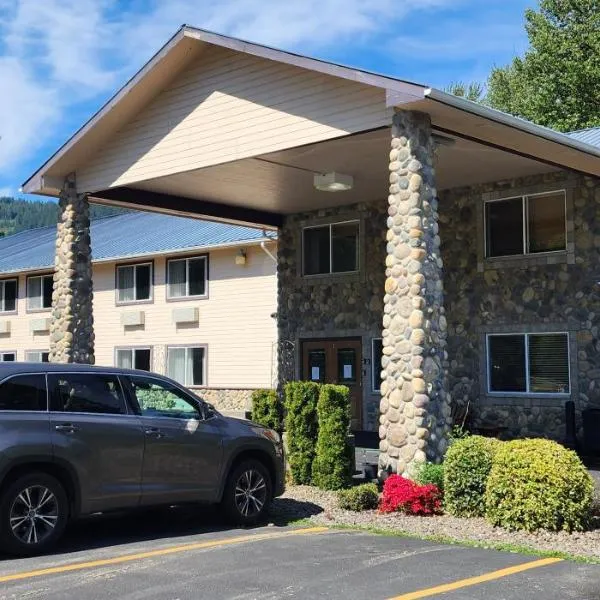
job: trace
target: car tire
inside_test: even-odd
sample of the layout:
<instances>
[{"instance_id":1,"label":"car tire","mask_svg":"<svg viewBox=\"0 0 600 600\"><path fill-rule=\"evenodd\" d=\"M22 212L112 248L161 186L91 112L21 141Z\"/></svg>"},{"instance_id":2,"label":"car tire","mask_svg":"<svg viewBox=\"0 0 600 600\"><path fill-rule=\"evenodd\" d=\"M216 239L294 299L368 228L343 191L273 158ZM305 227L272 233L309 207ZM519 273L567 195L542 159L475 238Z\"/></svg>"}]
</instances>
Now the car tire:
<instances>
[{"instance_id":1,"label":"car tire","mask_svg":"<svg viewBox=\"0 0 600 600\"><path fill-rule=\"evenodd\" d=\"M45 552L53 546L63 534L69 518L69 503L65 490L58 480L50 475L40 472L33 472L19 478L4 490L0 499L0 548L10 554L28 556Z\"/></svg>"},{"instance_id":2,"label":"car tire","mask_svg":"<svg viewBox=\"0 0 600 600\"><path fill-rule=\"evenodd\" d=\"M223 498L221 504L224 513L228 520L238 525L247 526L253 525L263 518L267 508L272 499L272 485L271 478L267 469L261 461L250 459L242 462L234 467L228 477L224 490Z\"/></svg>"}]
</instances>

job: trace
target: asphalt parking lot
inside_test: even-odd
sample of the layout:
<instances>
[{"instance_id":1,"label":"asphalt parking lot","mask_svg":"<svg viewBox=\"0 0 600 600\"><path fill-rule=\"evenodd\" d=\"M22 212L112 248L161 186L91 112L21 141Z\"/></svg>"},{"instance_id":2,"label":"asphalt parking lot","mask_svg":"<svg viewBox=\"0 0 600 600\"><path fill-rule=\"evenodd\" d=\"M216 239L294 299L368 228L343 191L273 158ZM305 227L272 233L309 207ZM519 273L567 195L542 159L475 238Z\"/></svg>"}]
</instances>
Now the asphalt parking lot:
<instances>
[{"instance_id":1,"label":"asphalt parking lot","mask_svg":"<svg viewBox=\"0 0 600 600\"><path fill-rule=\"evenodd\" d=\"M509 600L535 599L600 599L600 566L457 546L452 546L399 537L389 537L360 532L312 527L267 526L244 530L225 528L214 513L179 509L128 516L90 519L73 527L55 554L36 558L19 559L4 557L0 560L0 600L27 598L90 600L104 598L127 600L148 600L321 598L414 600L418 598Z\"/></svg>"}]
</instances>

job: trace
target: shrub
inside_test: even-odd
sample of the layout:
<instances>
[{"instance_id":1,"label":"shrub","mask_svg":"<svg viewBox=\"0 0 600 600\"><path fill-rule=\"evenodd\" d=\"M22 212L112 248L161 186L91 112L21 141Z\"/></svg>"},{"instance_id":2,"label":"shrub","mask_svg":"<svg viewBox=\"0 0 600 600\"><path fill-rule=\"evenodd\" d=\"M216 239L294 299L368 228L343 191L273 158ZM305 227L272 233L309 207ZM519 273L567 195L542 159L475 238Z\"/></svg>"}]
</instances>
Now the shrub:
<instances>
[{"instance_id":1,"label":"shrub","mask_svg":"<svg viewBox=\"0 0 600 600\"><path fill-rule=\"evenodd\" d=\"M318 432L317 409L317 404L319 393L319 384L312 382L295 382L285 384L285 407L286 411L285 424L288 442L288 460L294 483L299 484L311 484L312 466L314 458Z\"/></svg>"},{"instance_id":2,"label":"shrub","mask_svg":"<svg viewBox=\"0 0 600 600\"><path fill-rule=\"evenodd\" d=\"M349 389L345 386L327 384L321 386L317 405L318 425L318 435L316 449L316 454L312 467L312 480L315 485L323 489L332 490L337 490L350 485L353 467L353 449L349 442L348 434L350 421L350 412Z\"/></svg>"},{"instance_id":3,"label":"shrub","mask_svg":"<svg viewBox=\"0 0 600 600\"><path fill-rule=\"evenodd\" d=\"M441 491L434 485L420 485L399 475L390 475L384 483L383 492L380 504L380 511L385 513L394 512L403 512L410 515L431 515L441 513Z\"/></svg>"},{"instance_id":4,"label":"shrub","mask_svg":"<svg viewBox=\"0 0 600 600\"><path fill-rule=\"evenodd\" d=\"M473 435L455 441L449 448L446 454L444 464L444 507L452 515L464 517L483 516L485 511L484 495L487 481L492 465L493 456L498 446L503 444L496 439Z\"/></svg>"},{"instance_id":5,"label":"shrub","mask_svg":"<svg viewBox=\"0 0 600 600\"><path fill-rule=\"evenodd\" d=\"M379 493L376 483L366 483L344 490L338 491L338 504L341 509L359 512L359 511L372 510L377 508L379 503Z\"/></svg>"},{"instance_id":6,"label":"shrub","mask_svg":"<svg viewBox=\"0 0 600 600\"><path fill-rule=\"evenodd\" d=\"M584 529L591 514L594 487L591 477L575 453L552 441L543 439L528 439L508 442L502 445L495 455L485 495L487 519L493 524L502 526L512 530L522 530L533 531L538 529L574 531Z\"/></svg>"},{"instance_id":7,"label":"shrub","mask_svg":"<svg viewBox=\"0 0 600 600\"><path fill-rule=\"evenodd\" d=\"M255 390L252 394L252 413L251 417L252 421L279 432L282 430L282 414L281 405L276 391L271 389Z\"/></svg>"},{"instance_id":8,"label":"shrub","mask_svg":"<svg viewBox=\"0 0 600 600\"><path fill-rule=\"evenodd\" d=\"M421 485L427 485L431 484L436 486L442 493L444 489L444 464L422 463L417 470L414 478L417 483Z\"/></svg>"}]
</instances>

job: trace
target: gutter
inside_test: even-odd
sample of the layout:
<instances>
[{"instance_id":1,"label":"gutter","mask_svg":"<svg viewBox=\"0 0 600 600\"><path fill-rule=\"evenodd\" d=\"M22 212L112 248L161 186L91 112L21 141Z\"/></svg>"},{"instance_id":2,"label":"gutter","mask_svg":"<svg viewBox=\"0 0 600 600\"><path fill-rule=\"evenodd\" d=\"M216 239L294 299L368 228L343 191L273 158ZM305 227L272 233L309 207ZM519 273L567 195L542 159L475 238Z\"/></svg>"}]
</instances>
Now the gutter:
<instances>
[{"instance_id":1,"label":"gutter","mask_svg":"<svg viewBox=\"0 0 600 600\"><path fill-rule=\"evenodd\" d=\"M429 88L424 91L424 97L433 101L453 107L463 111L486 119L530 134L573 149L596 158L600 158L600 148L580 141L565 134L557 132L549 128L535 124L525 120L482 105L433 88Z\"/></svg>"}]
</instances>

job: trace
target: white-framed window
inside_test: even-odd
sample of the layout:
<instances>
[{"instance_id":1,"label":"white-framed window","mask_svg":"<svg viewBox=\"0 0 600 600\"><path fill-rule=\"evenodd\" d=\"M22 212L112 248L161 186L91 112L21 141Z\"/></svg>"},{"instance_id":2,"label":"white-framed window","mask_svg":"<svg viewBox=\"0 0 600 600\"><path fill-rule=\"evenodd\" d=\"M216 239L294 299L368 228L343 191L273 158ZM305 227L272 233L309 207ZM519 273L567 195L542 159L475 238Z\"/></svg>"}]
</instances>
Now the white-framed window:
<instances>
[{"instance_id":1,"label":"white-framed window","mask_svg":"<svg viewBox=\"0 0 600 600\"><path fill-rule=\"evenodd\" d=\"M0 280L0 312L15 312L17 309L18 287L18 279L7 279L5 280Z\"/></svg>"},{"instance_id":2,"label":"white-framed window","mask_svg":"<svg viewBox=\"0 0 600 600\"><path fill-rule=\"evenodd\" d=\"M48 275L32 276L27 277L27 306L28 310L41 310L51 308L52 304L53 278L53 274L46 274Z\"/></svg>"},{"instance_id":3,"label":"white-framed window","mask_svg":"<svg viewBox=\"0 0 600 600\"><path fill-rule=\"evenodd\" d=\"M0 353L0 362L15 362L16 360L16 352L14 351L3 351L1 352Z\"/></svg>"},{"instance_id":4,"label":"white-framed window","mask_svg":"<svg viewBox=\"0 0 600 600\"><path fill-rule=\"evenodd\" d=\"M486 201L484 213L485 223L485 253L488 258L533 254L566 250L566 194L564 190Z\"/></svg>"},{"instance_id":5,"label":"white-framed window","mask_svg":"<svg viewBox=\"0 0 600 600\"><path fill-rule=\"evenodd\" d=\"M371 370L372 374L372 392L380 392L381 388L381 382L383 343L381 338L373 338L372 341L371 364L372 368Z\"/></svg>"},{"instance_id":6,"label":"white-framed window","mask_svg":"<svg viewBox=\"0 0 600 600\"><path fill-rule=\"evenodd\" d=\"M190 257L178 259L171 259L167 261L167 299L192 298L201 298L207 296L208 263L207 256L201 256L197 257Z\"/></svg>"},{"instance_id":7,"label":"white-framed window","mask_svg":"<svg viewBox=\"0 0 600 600\"><path fill-rule=\"evenodd\" d=\"M201 386L206 385L206 346L169 346L167 349L167 375L171 378L185 386Z\"/></svg>"},{"instance_id":8,"label":"white-framed window","mask_svg":"<svg viewBox=\"0 0 600 600\"><path fill-rule=\"evenodd\" d=\"M359 221L348 221L316 226L310 226L303 229L303 275L318 275L334 273L350 273L359 271Z\"/></svg>"},{"instance_id":9,"label":"white-framed window","mask_svg":"<svg viewBox=\"0 0 600 600\"><path fill-rule=\"evenodd\" d=\"M115 358L116 366L120 368L142 370L147 371L151 371L151 361L152 353L150 347L132 347L128 348L115 348Z\"/></svg>"},{"instance_id":10,"label":"white-framed window","mask_svg":"<svg viewBox=\"0 0 600 600\"><path fill-rule=\"evenodd\" d=\"M143 302L152 300L152 276L153 264L150 262L145 263L122 265L117 265L116 270L117 296L117 303L121 304L128 303Z\"/></svg>"},{"instance_id":11,"label":"white-framed window","mask_svg":"<svg viewBox=\"0 0 600 600\"><path fill-rule=\"evenodd\" d=\"M25 358L26 362L49 362L49 351L41 350L43 351L37 350L32 351L25 351Z\"/></svg>"},{"instance_id":12,"label":"white-framed window","mask_svg":"<svg viewBox=\"0 0 600 600\"><path fill-rule=\"evenodd\" d=\"M492 393L515 394L569 395L570 391L570 375L569 334L565 332L555 332L551 333L529 333L487 334L488 391Z\"/></svg>"}]
</instances>

